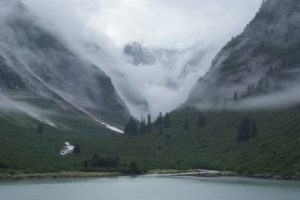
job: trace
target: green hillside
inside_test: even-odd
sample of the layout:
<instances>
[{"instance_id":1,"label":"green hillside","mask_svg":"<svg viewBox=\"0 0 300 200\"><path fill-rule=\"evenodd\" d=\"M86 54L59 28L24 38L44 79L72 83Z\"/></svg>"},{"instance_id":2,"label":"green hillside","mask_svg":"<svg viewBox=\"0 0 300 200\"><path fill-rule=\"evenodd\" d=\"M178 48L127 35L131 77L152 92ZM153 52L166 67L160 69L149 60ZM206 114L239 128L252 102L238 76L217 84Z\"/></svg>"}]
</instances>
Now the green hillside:
<instances>
[{"instance_id":1,"label":"green hillside","mask_svg":"<svg viewBox=\"0 0 300 200\"><path fill-rule=\"evenodd\" d=\"M98 127L91 122L85 122L75 118L73 122L83 126L77 130L60 131L50 127L44 127L44 134L38 134L36 130L38 122L34 121L23 115L15 114L1 114L0 119L0 167L2 171L20 171L25 173L67 171L77 170L82 171L120 171L128 168L133 161L143 170L162 169L179 169L202 168L233 171L244 174L267 174L296 175L300 170L300 106L287 109L244 112L220 111L205 111L206 125L200 130L197 126L199 111L191 109L183 109L170 114L171 127L160 132L158 128L154 128L151 134L132 136L115 134ZM258 137L247 141L237 142L237 136L239 124L245 115L256 121L258 130ZM95 153L102 158L120 158L120 165L112 167L96 167L88 164ZM66 141L80 145L80 154L60 156L59 151ZM188 117L189 130L184 130L184 124Z\"/></svg>"}]
</instances>

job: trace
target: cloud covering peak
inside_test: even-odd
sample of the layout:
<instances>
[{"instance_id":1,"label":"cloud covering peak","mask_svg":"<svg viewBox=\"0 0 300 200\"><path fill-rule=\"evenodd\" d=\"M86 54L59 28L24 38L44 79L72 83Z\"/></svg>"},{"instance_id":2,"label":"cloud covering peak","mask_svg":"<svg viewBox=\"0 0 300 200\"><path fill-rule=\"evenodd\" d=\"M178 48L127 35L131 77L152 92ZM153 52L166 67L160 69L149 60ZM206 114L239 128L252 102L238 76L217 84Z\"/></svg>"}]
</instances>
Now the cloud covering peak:
<instances>
[{"instance_id":1,"label":"cloud covering peak","mask_svg":"<svg viewBox=\"0 0 300 200\"><path fill-rule=\"evenodd\" d=\"M77 53L90 60L107 73L112 79L114 84L134 115L138 116L148 112L147 102L151 113L155 114L161 111L165 112L174 109L186 99L192 87L199 77L203 76L209 68L211 61L218 51L228 42L230 38L240 33L246 25L254 16L261 4L261 0L232 0L229 4L227 0L166 0L162 1L156 0L75 0L22 0L43 22L45 27L50 28L61 36ZM178 62L167 65L163 62L157 63L153 65L135 66L130 63L123 54L123 47L130 42L138 42L149 48L164 49L174 49L185 53L178 56ZM183 72L187 72L185 77L181 76ZM144 106L136 108L136 104Z\"/></svg>"}]
</instances>

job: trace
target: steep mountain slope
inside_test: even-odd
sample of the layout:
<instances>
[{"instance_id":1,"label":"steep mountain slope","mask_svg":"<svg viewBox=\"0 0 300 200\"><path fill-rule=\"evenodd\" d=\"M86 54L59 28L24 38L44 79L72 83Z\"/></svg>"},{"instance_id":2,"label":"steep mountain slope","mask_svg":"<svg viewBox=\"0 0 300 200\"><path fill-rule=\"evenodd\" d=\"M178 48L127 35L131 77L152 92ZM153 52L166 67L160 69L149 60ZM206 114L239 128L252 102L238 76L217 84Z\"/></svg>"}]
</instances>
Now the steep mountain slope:
<instances>
[{"instance_id":1,"label":"steep mountain slope","mask_svg":"<svg viewBox=\"0 0 300 200\"><path fill-rule=\"evenodd\" d=\"M202 78L198 82L191 93L188 103L193 104L197 103L222 104L238 99L243 99L253 97L265 96L266 94L273 95L281 94L286 95L286 100L288 100L296 94L299 88L300 76L300 38L299 34L300 30L300 3L296 0L268 0L264 1L261 8L251 23L247 25L243 33L230 41L221 51L214 60L211 68L207 74Z\"/></svg>"},{"instance_id":2,"label":"steep mountain slope","mask_svg":"<svg viewBox=\"0 0 300 200\"><path fill-rule=\"evenodd\" d=\"M79 57L75 54L54 35L40 27L37 20L25 7L22 3L16 0L11 1L1 0L0 39L0 83L1 91L0 95L8 101L12 101L18 105L22 102L28 105L53 112L67 113L71 113L99 121L105 121L121 127L130 115L124 103L117 93L109 77L102 71L98 67Z\"/></svg>"}]
</instances>

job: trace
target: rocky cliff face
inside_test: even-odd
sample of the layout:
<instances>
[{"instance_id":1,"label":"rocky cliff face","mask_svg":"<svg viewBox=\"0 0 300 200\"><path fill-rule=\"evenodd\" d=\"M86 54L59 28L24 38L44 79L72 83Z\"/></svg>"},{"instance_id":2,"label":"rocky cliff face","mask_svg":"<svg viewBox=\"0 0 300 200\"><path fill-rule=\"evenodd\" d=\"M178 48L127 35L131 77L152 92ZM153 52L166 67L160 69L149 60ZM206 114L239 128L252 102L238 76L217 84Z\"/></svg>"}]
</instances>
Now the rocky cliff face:
<instances>
[{"instance_id":1,"label":"rocky cliff face","mask_svg":"<svg viewBox=\"0 0 300 200\"><path fill-rule=\"evenodd\" d=\"M188 50L181 50L173 48L168 49L162 48L156 48L146 47L139 43L135 42L128 44L124 47L124 53L129 59L130 57L130 62L135 65L152 65L159 64L163 66L169 67L178 63L182 57L184 57L189 53Z\"/></svg>"},{"instance_id":2,"label":"rocky cliff face","mask_svg":"<svg viewBox=\"0 0 300 200\"><path fill-rule=\"evenodd\" d=\"M132 64L137 65L143 64L144 65L151 65L156 63L157 61L155 55L148 49L142 46L141 44L134 42L135 43L127 44L124 48L124 54L131 58L132 60Z\"/></svg>"},{"instance_id":3,"label":"rocky cliff face","mask_svg":"<svg viewBox=\"0 0 300 200\"><path fill-rule=\"evenodd\" d=\"M232 39L219 53L213 61L211 68L207 74L198 81L189 98L188 103L192 104L199 103L209 103L218 104L238 99L245 99L251 97L255 97L282 92L290 90L297 90L300 80L300 2L296 0L268 0L264 1L261 8L253 20L248 24L243 33Z\"/></svg>"},{"instance_id":4,"label":"rocky cliff face","mask_svg":"<svg viewBox=\"0 0 300 200\"><path fill-rule=\"evenodd\" d=\"M0 28L0 79L1 95L20 102L32 103L32 99L36 99L55 102L56 105L67 111L74 111L92 119L104 120L110 122L121 125L128 119L129 113L123 101L117 93L109 77L97 67L73 53L62 41L53 34L39 26L37 19L27 10L23 4L16 0L10 1L4 0L0 0Z\"/></svg>"}]
</instances>

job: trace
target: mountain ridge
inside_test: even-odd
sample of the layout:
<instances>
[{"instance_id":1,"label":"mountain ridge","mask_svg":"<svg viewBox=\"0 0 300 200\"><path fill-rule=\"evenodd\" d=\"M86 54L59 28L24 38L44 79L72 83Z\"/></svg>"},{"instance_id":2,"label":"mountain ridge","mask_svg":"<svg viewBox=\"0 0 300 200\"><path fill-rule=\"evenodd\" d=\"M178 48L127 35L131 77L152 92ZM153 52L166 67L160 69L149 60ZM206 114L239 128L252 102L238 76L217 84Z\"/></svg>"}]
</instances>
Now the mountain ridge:
<instances>
[{"instance_id":1,"label":"mountain ridge","mask_svg":"<svg viewBox=\"0 0 300 200\"><path fill-rule=\"evenodd\" d=\"M247 26L241 34L234 38L221 50L213 61L210 69L204 77L200 78L191 93L187 102L189 104L199 104L203 103L214 104L225 104L234 100L234 96L241 100L249 98L258 97L283 92L297 86L300 75L299 67L299 61L297 55L299 51L300 38L296 33L300 31L300 28L297 22L300 22L299 4L293 0L286 1L270 0L266 0L263 4L253 20Z\"/></svg>"},{"instance_id":2,"label":"mountain ridge","mask_svg":"<svg viewBox=\"0 0 300 200\"><path fill-rule=\"evenodd\" d=\"M20 1L1 1L2 9L6 9L5 18L1 19L0 25L2 29L0 36L0 54L1 74L6 77L1 82L2 94L8 98L13 97L12 93L20 92L19 99L12 99L30 104L33 102L27 101L26 98L38 98L42 101L50 100L67 112L76 112L80 115L86 116L92 120L105 121L116 125L122 127L124 122L128 119L130 115L125 103L117 93L109 77L101 70L96 66L77 56L59 39L52 33L48 32L38 25L35 18ZM21 97L22 92L28 93L25 97Z\"/></svg>"}]
</instances>

